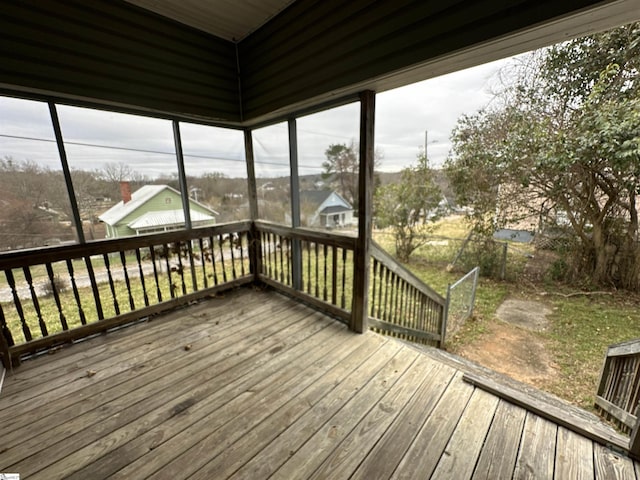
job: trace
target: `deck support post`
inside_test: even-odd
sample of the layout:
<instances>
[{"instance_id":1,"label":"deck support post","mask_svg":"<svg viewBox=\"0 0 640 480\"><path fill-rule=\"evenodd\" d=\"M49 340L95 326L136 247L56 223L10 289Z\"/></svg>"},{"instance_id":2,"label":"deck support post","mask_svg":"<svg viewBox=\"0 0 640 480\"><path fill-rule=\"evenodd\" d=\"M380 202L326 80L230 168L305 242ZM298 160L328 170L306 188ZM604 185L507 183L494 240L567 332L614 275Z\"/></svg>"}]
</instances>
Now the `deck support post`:
<instances>
[{"instance_id":1,"label":"deck support post","mask_svg":"<svg viewBox=\"0 0 640 480\"><path fill-rule=\"evenodd\" d=\"M249 235L249 247L248 252L249 258L250 272L254 278L254 282L256 282L261 271L260 240L259 234L256 228L255 223L258 218L258 201L255 171L253 146L252 139L252 133L250 129L244 129L245 155L246 159L248 182L248 197L250 216L252 224Z\"/></svg>"},{"instance_id":2,"label":"deck support post","mask_svg":"<svg viewBox=\"0 0 640 480\"><path fill-rule=\"evenodd\" d=\"M360 94L360 128L359 151L358 208L358 235L354 257L354 287L352 313L350 328L355 332L362 333L368 329L368 296L370 269L369 249L372 229L372 211L373 189L374 159L375 96L375 91L365 91Z\"/></svg>"},{"instance_id":3,"label":"deck support post","mask_svg":"<svg viewBox=\"0 0 640 480\"><path fill-rule=\"evenodd\" d=\"M298 169L297 127L295 118L288 120L289 147L290 169L291 214L292 224L293 229L301 227L300 199L300 193ZM292 287L297 290L302 290L302 264L301 241L295 238L292 240L291 251L292 273Z\"/></svg>"}]
</instances>

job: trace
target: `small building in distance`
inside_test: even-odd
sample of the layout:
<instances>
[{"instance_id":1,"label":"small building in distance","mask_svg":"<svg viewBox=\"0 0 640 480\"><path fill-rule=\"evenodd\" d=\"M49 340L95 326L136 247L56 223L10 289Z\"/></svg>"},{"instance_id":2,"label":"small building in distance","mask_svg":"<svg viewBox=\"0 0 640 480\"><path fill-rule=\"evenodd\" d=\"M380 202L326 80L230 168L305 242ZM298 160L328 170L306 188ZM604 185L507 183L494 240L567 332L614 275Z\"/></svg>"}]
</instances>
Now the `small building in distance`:
<instances>
[{"instance_id":1,"label":"small building in distance","mask_svg":"<svg viewBox=\"0 0 640 480\"><path fill-rule=\"evenodd\" d=\"M333 228L353 225L353 206L339 194L335 191L329 190L307 190L300 192L301 221L303 225L311 227L316 227Z\"/></svg>"},{"instance_id":2,"label":"small building in distance","mask_svg":"<svg viewBox=\"0 0 640 480\"><path fill-rule=\"evenodd\" d=\"M184 228L185 221L180 192L167 185L146 185L131 194L129 182L121 182L121 190L122 200L98 217L106 226L106 238L116 238L163 232ZM193 227L212 225L216 223L217 212L202 204L192 199L189 199L191 223Z\"/></svg>"}]
</instances>

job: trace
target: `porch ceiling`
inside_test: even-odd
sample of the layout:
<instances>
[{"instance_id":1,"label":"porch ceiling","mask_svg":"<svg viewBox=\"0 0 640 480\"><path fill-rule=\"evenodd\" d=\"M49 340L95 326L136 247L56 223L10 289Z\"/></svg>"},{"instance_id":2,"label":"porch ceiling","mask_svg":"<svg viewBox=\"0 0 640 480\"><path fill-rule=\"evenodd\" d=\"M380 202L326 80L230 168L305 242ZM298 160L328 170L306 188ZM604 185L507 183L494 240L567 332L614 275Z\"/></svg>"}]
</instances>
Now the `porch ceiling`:
<instances>
[{"instance_id":1,"label":"porch ceiling","mask_svg":"<svg viewBox=\"0 0 640 480\"><path fill-rule=\"evenodd\" d=\"M449 0L438 2L419 0L355 0L347 3L341 0L191 0L96 0L92 2L77 0L3 2L3 14L0 18L0 90L43 94L75 103L85 102L238 126L253 126L326 103L339 101L365 89L383 91L640 19L640 0L513 0Z\"/></svg>"},{"instance_id":2,"label":"porch ceiling","mask_svg":"<svg viewBox=\"0 0 640 480\"><path fill-rule=\"evenodd\" d=\"M182 0L178 3L174 0L125 0L133 4L184 24L211 34L229 41L240 41L279 13L295 0L264 0L256 1L228 0Z\"/></svg>"}]
</instances>

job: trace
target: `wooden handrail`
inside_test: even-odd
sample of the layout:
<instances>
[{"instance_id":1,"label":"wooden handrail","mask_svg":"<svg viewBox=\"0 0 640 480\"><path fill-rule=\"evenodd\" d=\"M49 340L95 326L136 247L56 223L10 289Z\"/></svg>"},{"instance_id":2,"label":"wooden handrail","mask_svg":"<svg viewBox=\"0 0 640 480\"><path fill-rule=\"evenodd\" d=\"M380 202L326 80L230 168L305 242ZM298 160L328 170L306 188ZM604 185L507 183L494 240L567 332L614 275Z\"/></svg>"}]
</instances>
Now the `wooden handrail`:
<instances>
[{"instance_id":1,"label":"wooden handrail","mask_svg":"<svg viewBox=\"0 0 640 480\"><path fill-rule=\"evenodd\" d=\"M370 250L371 256L384 264L397 275L427 296L439 304L444 306L446 303L446 299L426 284L410 271L403 266L394 258L390 255L376 242L372 240Z\"/></svg>"},{"instance_id":2,"label":"wooden handrail","mask_svg":"<svg viewBox=\"0 0 640 480\"><path fill-rule=\"evenodd\" d=\"M197 228L189 230L179 230L158 234L102 240L80 244L36 248L17 251L13 251L0 254L0 270L19 268L32 265L51 263L68 259L107 254L123 250L133 250L147 247L151 242L155 245L189 241L210 236L215 236L236 233L248 232L251 227L251 221L244 221Z\"/></svg>"},{"instance_id":3,"label":"wooden handrail","mask_svg":"<svg viewBox=\"0 0 640 480\"><path fill-rule=\"evenodd\" d=\"M300 227L294 228L264 221L256 221L255 224L258 230L296 239L306 241L334 246L351 250L355 249L356 240L355 236L348 234L338 234L326 232Z\"/></svg>"}]
</instances>

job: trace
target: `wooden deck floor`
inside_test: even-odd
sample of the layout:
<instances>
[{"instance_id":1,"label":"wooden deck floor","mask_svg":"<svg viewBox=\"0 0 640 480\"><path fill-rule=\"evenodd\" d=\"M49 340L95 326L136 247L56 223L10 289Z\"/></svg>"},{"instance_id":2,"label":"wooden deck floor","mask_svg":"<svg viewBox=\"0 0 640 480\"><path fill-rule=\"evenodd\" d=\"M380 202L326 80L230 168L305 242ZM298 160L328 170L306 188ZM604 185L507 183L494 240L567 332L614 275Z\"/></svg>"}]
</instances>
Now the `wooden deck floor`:
<instances>
[{"instance_id":1,"label":"wooden deck floor","mask_svg":"<svg viewBox=\"0 0 640 480\"><path fill-rule=\"evenodd\" d=\"M211 479L304 479L477 478L640 479L639 465L584 437L464 381L461 371L398 341L370 333L361 336L350 332L341 324L278 294L244 289L139 325L116 331L25 363L12 374L8 374L0 398L0 472L18 472L22 479L100 479L104 478Z\"/></svg>"}]
</instances>

